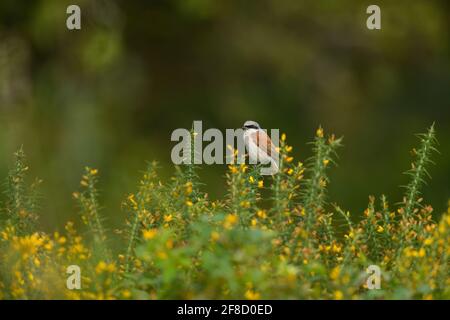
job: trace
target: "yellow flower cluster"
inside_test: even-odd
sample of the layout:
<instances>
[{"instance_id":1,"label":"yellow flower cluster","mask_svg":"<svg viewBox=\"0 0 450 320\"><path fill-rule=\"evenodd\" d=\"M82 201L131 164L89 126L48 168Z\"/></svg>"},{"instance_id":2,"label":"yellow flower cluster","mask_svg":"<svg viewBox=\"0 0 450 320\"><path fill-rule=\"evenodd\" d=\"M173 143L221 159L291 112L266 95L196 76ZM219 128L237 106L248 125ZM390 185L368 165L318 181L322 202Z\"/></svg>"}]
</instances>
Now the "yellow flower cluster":
<instances>
[{"instance_id":1,"label":"yellow flower cluster","mask_svg":"<svg viewBox=\"0 0 450 320\"><path fill-rule=\"evenodd\" d=\"M108 249L110 242L103 228L96 184L98 173L97 169L86 168L81 181L81 190L72 194L80 207L85 230L80 235L72 222L67 223L64 230L47 234L33 230L29 232L12 219L0 227L0 299L203 299L348 299L397 298L448 299L450 295L449 259L450 255L450 207L437 223L433 221L431 207L423 205L408 209L405 204L394 210L382 196L380 203L370 196L367 208L359 219L353 219L348 212L326 203L324 193L329 180L326 171L334 164L333 149L327 144L339 142L333 135L326 139L322 127L316 130L314 144L320 155L312 165L294 161L293 147L287 144L287 136L283 133L280 139L280 173L272 177L260 177L256 166L233 164L228 166L226 199L211 200L206 192L202 192L193 168L181 168L168 183L160 181L152 163L138 183L137 191L124 197L122 206L127 218L126 230L118 230L120 249L117 259ZM382 272L382 290L368 290L366 282L368 265L379 265ZM69 290L66 286L68 266L79 266L81 273L81 290ZM21 211L33 212L19 207L18 217L22 218Z\"/></svg>"}]
</instances>

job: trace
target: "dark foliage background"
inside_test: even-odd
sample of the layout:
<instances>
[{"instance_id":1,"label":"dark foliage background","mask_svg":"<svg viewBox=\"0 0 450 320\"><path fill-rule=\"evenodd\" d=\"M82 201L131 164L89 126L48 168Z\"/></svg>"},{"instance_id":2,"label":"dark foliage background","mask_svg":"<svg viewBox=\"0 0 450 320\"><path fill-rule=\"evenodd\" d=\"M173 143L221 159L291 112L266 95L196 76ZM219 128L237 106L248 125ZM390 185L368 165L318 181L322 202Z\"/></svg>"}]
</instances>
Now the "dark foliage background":
<instances>
[{"instance_id":1,"label":"dark foliage background","mask_svg":"<svg viewBox=\"0 0 450 320\"><path fill-rule=\"evenodd\" d=\"M449 196L450 158L450 92L450 2L442 0L376 1L382 10L382 31L369 31L366 27L366 9L373 1L275 0L245 1L224 0L78 1L47 0L33 1L1 0L0 5L0 174L5 177L14 151L23 144L28 155L32 174L43 178L41 218L44 227L60 226L68 219L76 219L71 193L78 188L80 176L85 165L99 167L105 212L112 226L123 221L120 203L134 187L146 160L159 160L167 176L171 170L170 153L170 133L176 128L190 128L192 120L203 120L205 128L216 127L220 129L240 127L245 120L252 119L267 128L279 128L286 133L298 159L304 160L311 154L305 142L310 141L319 123L329 131L345 136L345 148L340 152L339 167L332 172L329 197L344 207L360 213L366 207L368 195L386 193L391 202L401 201L400 187L408 178L400 173L409 168L411 147L416 143L413 133L422 132L435 120L440 146L431 173L433 177L424 195L438 213L442 212ZM201 174L212 197L222 196L224 165L203 167ZM66 30L66 6L77 3L82 8L82 31Z\"/></svg>"}]
</instances>

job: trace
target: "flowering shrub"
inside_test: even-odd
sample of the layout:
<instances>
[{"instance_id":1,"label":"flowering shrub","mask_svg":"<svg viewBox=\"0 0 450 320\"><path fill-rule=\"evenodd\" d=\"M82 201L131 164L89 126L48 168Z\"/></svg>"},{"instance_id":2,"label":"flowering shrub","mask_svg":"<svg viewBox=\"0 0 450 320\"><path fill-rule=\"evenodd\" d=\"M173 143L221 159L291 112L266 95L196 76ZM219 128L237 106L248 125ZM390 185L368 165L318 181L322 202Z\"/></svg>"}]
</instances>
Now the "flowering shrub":
<instances>
[{"instance_id":1,"label":"flowering shrub","mask_svg":"<svg viewBox=\"0 0 450 320\"><path fill-rule=\"evenodd\" d=\"M73 222L68 222L63 233L46 234L37 230L36 189L39 181L27 188L24 178L28 170L22 149L16 153L16 162L8 177L0 227L0 298L5 299L343 299L393 299L402 298L425 299L450 299L449 257L450 251L450 206L437 223L433 221L431 207L423 204L420 192L427 175L427 168L436 143L433 125L421 138L409 174L411 178L402 201L394 207L389 204L386 196L370 197L368 206L361 218L354 216L337 206L326 202L326 189L329 182L327 172L334 163L341 140L332 135L327 137L322 128L318 128L313 143L314 156L304 163L294 161L284 133L280 138L280 172L273 177L260 177L258 167L232 163L227 170L227 197L222 200L209 199L197 175L195 164L177 168L173 178L164 182L158 176L156 163L149 164L135 192L126 196L122 206L127 215L126 227L120 233L124 239L120 253L107 246L110 235L103 225L97 189L98 170L85 168L80 188L73 196L80 208L81 221L87 230L82 237L77 231ZM81 270L81 290L66 288L66 268L76 264ZM381 267L381 289L368 290L366 269L370 264Z\"/></svg>"}]
</instances>

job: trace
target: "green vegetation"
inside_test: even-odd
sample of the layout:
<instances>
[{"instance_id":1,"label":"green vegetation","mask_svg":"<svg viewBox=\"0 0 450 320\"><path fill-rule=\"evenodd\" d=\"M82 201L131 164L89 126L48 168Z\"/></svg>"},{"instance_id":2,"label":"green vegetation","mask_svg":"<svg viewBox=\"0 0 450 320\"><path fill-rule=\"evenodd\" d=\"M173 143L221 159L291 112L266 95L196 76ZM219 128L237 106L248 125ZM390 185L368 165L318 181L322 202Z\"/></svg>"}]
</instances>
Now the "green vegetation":
<instances>
[{"instance_id":1,"label":"green vegetation","mask_svg":"<svg viewBox=\"0 0 450 320\"><path fill-rule=\"evenodd\" d=\"M118 231L122 245L118 252L109 246L113 234L104 228L103 217L108 209L102 209L97 185L99 173L97 169L85 168L79 191L72 194L80 208L82 226L75 227L78 223L68 222L64 234L40 232L38 227L35 188L27 188L25 176L28 170L22 148L17 152L15 164L9 174L5 190L7 199L3 206L0 234L0 298L7 299L217 299L398 299L402 298L425 299L449 299L450 209L436 223L431 216L432 208L420 197L436 142L434 125L420 139L411 170L407 172L411 177L403 199L398 205L389 205L386 196L381 196L379 202L372 195L362 217L352 215L326 199L325 192L330 181L327 173L336 159L336 151L342 141L333 135L327 136L320 127L312 143L313 157L304 164L294 161L284 133L280 140L280 172L273 177L261 177L257 167L243 164L230 164L227 171L227 196L222 200L212 200L207 193L208 186L201 184L197 174L197 167L189 165L176 168L174 177L164 182L159 176L157 163L150 163L139 182L136 191L126 196L122 208L128 218L124 229ZM81 290L66 289L66 268L70 265L81 266ZM381 290L366 289L367 267L374 264L382 269ZM82 237L76 229L84 230Z\"/></svg>"}]
</instances>

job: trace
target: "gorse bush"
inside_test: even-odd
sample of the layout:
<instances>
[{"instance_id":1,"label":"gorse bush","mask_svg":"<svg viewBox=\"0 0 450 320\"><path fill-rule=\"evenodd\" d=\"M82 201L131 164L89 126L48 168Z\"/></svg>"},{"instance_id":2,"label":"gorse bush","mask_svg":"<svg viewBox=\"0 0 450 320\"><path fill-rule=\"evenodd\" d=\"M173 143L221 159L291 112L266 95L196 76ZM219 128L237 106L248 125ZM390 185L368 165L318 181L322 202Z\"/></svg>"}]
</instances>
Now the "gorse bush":
<instances>
[{"instance_id":1,"label":"gorse bush","mask_svg":"<svg viewBox=\"0 0 450 320\"><path fill-rule=\"evenodd\" d=\"M158 164L150 163L138 183L136 191L124 197L122 208L128 218L123 230L118 231L123 244L120 254L110 248L110 233L105 229L97 186L98 174L96 169L86 168L81 180L80 190L72 194L80 208L80 221L85 225L82 237L77 231L74 222L68 222L63 233L46 234L37 229L36 183L30 188L25 183L28 170L22 148L15 154L16 160L6 181L0 233L0 297L4 299L212 299L358 299L384 298L449 299L450 295L449 258L450 250L450 207L437 222L433 221L431 206L425 205L420 194L428 175L427 169L436 145L435 131L433 126L420 139L411 168L407 173L410 177L403 199L396 205L390 205L384 194L378 199L370 195L368 205L360 218L327 201L328 171L336 161L341 140L319 128L312 143L313 156L304 163L294 161L284 133L280 140L280 172L272 177L259 175L259 166L233 163L228 166L226 176L227 196L222 200L210 199L199 179L195 165L177 167L173 178L163 182L158 175ZM81 271L81 289L70 290L66 287L67 269L71 265L78 265ZM366 270L372 264L381 268L381 289L373 290L367 287L368 274Z\"/></svg>"}]
</instances>

